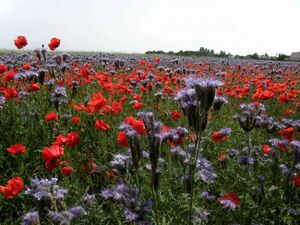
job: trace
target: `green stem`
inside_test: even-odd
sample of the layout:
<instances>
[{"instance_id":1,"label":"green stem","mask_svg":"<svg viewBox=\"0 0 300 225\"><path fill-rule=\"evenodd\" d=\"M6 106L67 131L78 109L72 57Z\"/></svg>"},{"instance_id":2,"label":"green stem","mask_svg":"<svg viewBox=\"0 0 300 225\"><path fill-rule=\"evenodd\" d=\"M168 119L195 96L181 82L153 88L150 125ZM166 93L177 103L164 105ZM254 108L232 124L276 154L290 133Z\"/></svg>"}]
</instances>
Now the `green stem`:
<instances>
[{"instance_id":1,"label":"green stem","mask_svg":"<svg viewBox=\"0 0 300 225\"><path fill-rule=\"evenodd\" d=\"M139 180L139 173L137 170L135 174L136 183L140 192L141 192L141 188Z\"/></svg>"},{"instance_id":2,"label":"green stem","mask_svg":"<svg viewBox=\"0 0 300 225\"><path fill-rule=\"evenodd\" d=\"M173 176L172 175L172 164L171 153L168 153L169 165L169 177Z\"/></svg>"},{"instance_id":3,"label":"green stem","mask_svg":"<svg viewBox=\"0 0 300 225\"><path fill-rule=\"evenodd\" d=\"M152 187L152 193L154 201L154 211L155 215L156 225L159 225L158 208L157 206L158 204L158 195L157 190L156 192L153 186Z\"/></svg>"},{"instance_id":4,"label":"green stem","mask_svg":"<svg viewBox=\"0 0 300 225\"><path fill-rule=\"evenodd\" d=\"M190 176L191 182L191 188L190 197L189 214L189 224L191 225L192 223L193 208L194 192L194 179L195 171L200 150L200 142L201 138L199 133L197 136L197 138L195 144L195 155L193 164L191 170L191 178Z\"/></svg>"},{"instance_id":5,"label":"green stem","mask_svg":"<svg viewBox=\"0 0 300 225\"><path fill-rule=\"evenodd\" d=\"M246 138L248 150L248 155L250 158L251 154L252 147L251 140L251 132L246 132Z\"/></svg>"}]
</instances>

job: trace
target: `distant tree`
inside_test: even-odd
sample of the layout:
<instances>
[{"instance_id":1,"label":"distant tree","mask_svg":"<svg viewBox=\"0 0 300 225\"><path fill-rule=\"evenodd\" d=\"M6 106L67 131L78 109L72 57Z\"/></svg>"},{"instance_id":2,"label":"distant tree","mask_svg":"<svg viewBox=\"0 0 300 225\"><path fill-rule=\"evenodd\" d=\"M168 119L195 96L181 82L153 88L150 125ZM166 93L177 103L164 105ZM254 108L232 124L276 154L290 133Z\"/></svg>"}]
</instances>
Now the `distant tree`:
<instances>
[{"instance_id":1,"label":"distant tree","mask_svg":"<svg viewBox=\"0 0 300 225\"><path fill-rule=\"evenodd\" d=\"M278 56L274 59L278 61L283 61L289 58L290 57L284 54L278 54Z\"/></svg>"},{"instance_id":2,"label":"distant tree","mask_svg":"<svg viewBox=\"0 0 300 225\"><path fill-rule=\"evenodd\" d=\"M255 53L253 54L247 55L246 58L255 59L257 59L258 61L259 57L257 53Z\"/></svg>"}]
</instances>

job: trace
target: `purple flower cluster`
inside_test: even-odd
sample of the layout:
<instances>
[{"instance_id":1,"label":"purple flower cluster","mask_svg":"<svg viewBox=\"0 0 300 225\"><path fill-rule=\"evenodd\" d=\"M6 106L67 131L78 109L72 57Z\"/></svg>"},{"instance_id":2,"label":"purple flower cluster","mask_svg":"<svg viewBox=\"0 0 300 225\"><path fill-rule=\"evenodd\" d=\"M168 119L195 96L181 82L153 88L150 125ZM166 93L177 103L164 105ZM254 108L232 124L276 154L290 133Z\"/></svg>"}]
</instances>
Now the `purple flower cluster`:
<instances>
[{"instance_id":1,"label":"purple flower cluster","mask_svg":"<svg viewBox=\"0 0 300 225\"><path fill-rule=\"evenodd\" d=\"M274 133L285 127L285 126L278 122L272 117L269 117L265 115L260 115L262 116L257 116L257 120L256 127L264 128L269 133Z\"/></svg>"},{"instance_id":2,"label":"purple flower cluster","mask_svg":"<svg viewBox=\"0 0 300 225\"><path fill-rule=\"evenodd\" d=\"M194 88L186 88L181 90L180 90L175 98L176 101L179 101L180 104L183 109L183 110L187 110L192 109L195 107L196 107L197 103L196 93Z\"/></svg>"},{"instance_id":3,"label":"purple flower cluster","mask_svg":"<svg viewBox=\"0 0 300 225\"><path fill-rule=\"evenodd\" d=\"M111 199L115 201L120 204L120 205L123 210L123 215L127 222L135 222L138 224L152 224L147 220L145 218L146 214L150 212L152 207L152 200L149 200L145 202L141 202L138 198L138 196L139 192L137 188L133 187L129 187L129 186L123 183L122 183L110 188L108 188L101 191L101 194L102 198L106 200Z\"/></svg>"},{"instance_id":4,"label":"purple flower cluster","mask_svg":"<svg viewBox=\"0 0 300 225\"><path fill-rule=\"evenodd\" d=\"M228 103L227 99L223 96L216 96L213 104L213 109L217 111L218 110L220 110L223 105Z\"/></svg>"},{"instance_id":5,"label":"purple flower cluster","mask_svg":"<svg viewBox=\"0 0 300 225\"><path fill-rule=\"evenodd\" d=\"M180 160L185 164L190 164L191 162L191 154L187 151L181 147L179 146L175 146L170 149L170 152L175 155L179 156Z\"/></svg>"},{"instance_id":6,"label":"purple flower cluster","mask_svg":"<svg viewBox=\"0 0 300 225\"><path fill-rule=\"evenodd\" d=\"M23 100L25 97L29 95L28 92L24 91L20 91L18 94L18 99Z\"/></svg>"},{"instance_id":7,"label":"purple flower cluster","mask_svg":"<svg viewBox=\"0 0 300 225\"><path fill-rule=\"evenodd\" d=\"M206 210L202 210L204 211L197 211L194 215L194 219L193 217L194 224L202 224L208 221L208 216L211 214Z\"/></svg>"},{"instance_id":8,"label":"purple flower cluster","mask_svg":"<svg viewBox=\"0 0 300 225\"><path fill-rule=\"evenodd\" d=\"M216 177L217 179L217 175L215 172L213 167L209 161L205 158L201 156L200 156L197 161L196 171L195 176L200 178L205 182L209 184L211 184L215 183Z\"/></svg>"},{"instance_id":9,"label":"purple flower cluster","mask_svg":"<svg viewBox=\"0 0 300 225\"><path fill-rule=\"evenodd\" d=\"M60 187L57 183L58 178L44 179L33 178L31 181L31 187L26 189L25 194L31 196L37 200L39 204L38 203L39 211L37 212L30 212L26 214L23 218L23 225L40 225L39 221L43 222L49 218L51 219L53 223L59 225L70 224L71 220L76 218L87 214L85 210L82 206L74 206L67 210L64 201L65 195L69 192L65 189Z\"/></svg>"},{"instance_id":10,"label":"purple flower cluster","mask_svg":"<svg viewBox=\"0 0 300 225\"><path fill-rule=\"evenodd\" d=\"M250 132L253 128L258 126L260 117L262 112L265 111L265 108L263 104L259 104L259 105L252 103L248 104L242 104L240 105L240 109L241 113L234 116L235 119L237 119L242 129L246 132Z\"/></svg>"},{"instance_id":11,"label":"purple flower cluster","mask_svg":"<svg viewBox=\"0 0 300 225\"><path fill-rule=\"evenodd\" d=\"M44 198L47 199L64 199L65 195L69 192L67 190L62 188L58 185L57 184L58 179L56 178L51 178L50 180L46 179L42 179L35 178L31 179L31 188L28 187L26 191L25 192L26 195L29 195L33 197L38 200L40 200Z\"/></svg>"},{"instance_id":12,"label":"purple flower cluster","mask_svg":"<svg viewBox=\"0 0 300 225\"><path fill-rule=\"evenodd\" d=\"M37 211L34 211L26 213L23 217L23 221L22 221L21 225L40 225L40 220L39 215Z\"/></svg>"},{"instance_id":13,"label":"purple flower cluster","mask_svg":"<svg viewBox=\"0 0 300 225\"><path fill-rule=\"evenodd\" d=\"M181 127L176 127L178 128L171 128L168 130L167 131L155 134L155 137L159 138L161 141L168 140L176 142L177 141L181 138L183 138L188 132L189 131L185 128Z\"/></svg>"},{"instance_id":14,"label":"purple flower cluster","mask_svg":"<svg viewBox=\"0 0 300 225\"><path fill-rule=\"evenodd\" d=\"M113 168L122 169L124 169L131 161L129 156L124 154L115 154L113 157L113 158L110 163Z\"/></svg>"},{"instance_id":15,"label":"purple flower cluster","mask_svg":"<svg viewBox=\"0 0 300 225\"><path fill-rule=\"evenodd\" d=\"M68 103L66 90L65 87L59 86L54 89L54 90L51 94L51 101L54 105L57 109L59 105L64 105Z\"/></svg>"},{"instance_id":16,"label":"purple flower cluster","mask_svg":"<svg viewBox=\"0 0 300 225\"><path fill-rule=\"evenodd\" d=\"M223 208L228 208L232 210L234 210L239 206L237 205L233 202L230 200L220 200L219 203L225 207Z\"/></svg>"},{"instance_id":17,"label":"purple flower cluster","mask_svg":"<svg viewBox=\"0 0 300 225\"><path fill-rule=\"evenodd\" d=\"M74 219L82 216L87 215L87 214L84 208L80 206L75 206L66 211L49 211L48 213L48 217L50 218L52 222L58 225L65 225L70 224L70 222Z\"/></svg>"},{"instance_id":18,"label":"purple flower cluster","mask_svg":"<svg viewBox=\"0 0 300 225\"><path fill-rule=\"evenodd\" d=\"M184 79L186 86L191 87L195 87L197 85L203 88L206 88L211 87L215 88L222 85L223 83L223 82L214 78L204 78L192 77L188 77Z\"/></svg>"},{"instance_id":19,"label":"purple flower cluster","mask_svg":"<svg viewBox=\"0 0 300 225\"><path fill-rule=\"evenodd\" d=\"M222 136L230 136L231 133L231 129L229 128L223 128L218 131Z\"/></svg>"},{"instance_id":20,"label":"purple flower cluster","mask_svg":"<svg viewBox=\"0 0 300 225\"><path fill-rule=\"evenodd\" d=\"M203 192L202 192L201 196L204 200L208 201L212 201L216 200L216 196L215 195L210 193L206 191L205 191Z\"/></svg>"}]
</instances>

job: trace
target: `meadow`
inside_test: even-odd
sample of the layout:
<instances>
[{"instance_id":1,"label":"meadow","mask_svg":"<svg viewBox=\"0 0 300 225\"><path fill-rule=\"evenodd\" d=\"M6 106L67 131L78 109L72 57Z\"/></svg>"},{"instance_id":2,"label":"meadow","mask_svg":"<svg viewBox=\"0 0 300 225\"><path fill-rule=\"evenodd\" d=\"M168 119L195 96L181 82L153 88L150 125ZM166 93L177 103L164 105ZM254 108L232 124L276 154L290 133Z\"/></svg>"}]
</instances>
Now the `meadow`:
<instances>
[{"instance_id":1,"label":"meadow","mask_svg":"<svg viewBox=\"0 0 300 225\"><path fill-rule=\"evenodd\" d=\"M6 225L13 224L33 225L46 224L138 224L290 224L299 224L300 194L300 98L300 63L211 58L167 57L133 55L49 53L44 49L18 54L4 54L0 57L0 224ZM54 41L48 45L53 52L59 45ZM22 40L15 45L22 48Z\"/></svg>"}]
</instances>

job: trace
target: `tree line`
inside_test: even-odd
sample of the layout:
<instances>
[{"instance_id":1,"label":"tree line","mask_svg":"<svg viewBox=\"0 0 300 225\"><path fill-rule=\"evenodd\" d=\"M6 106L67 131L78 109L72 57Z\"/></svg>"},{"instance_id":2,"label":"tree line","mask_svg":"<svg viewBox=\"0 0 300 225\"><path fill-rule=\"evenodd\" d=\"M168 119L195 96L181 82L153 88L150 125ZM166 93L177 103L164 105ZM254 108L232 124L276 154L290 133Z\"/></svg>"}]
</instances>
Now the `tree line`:
<instances>
[{"instance_id":1,"label":"tree line","mask_svg":"<svg viewBox=\"0 0 300 225\"><path fill-rule=\"evenodd\" d=\"M163 55L180 56L192 56L213 57L220 57L224 58L229 57L237 58L241 58L261 60L273 60L282 61L286 60L290 57L284 54L279 54L276 56L269 56L268 54L260 55L256 54L258 53L250 54L249 54L245 56L235 55L233 57L233 55L222 50L221 51L217 53L212 49L204 48L205 47L200 47L198 51L184 50L186 51L181 50L177 52L171 51L167 52L161 51L163 50L153 51L148 51L144 53L147 54Z\"/></svg>"}]
</instances>

